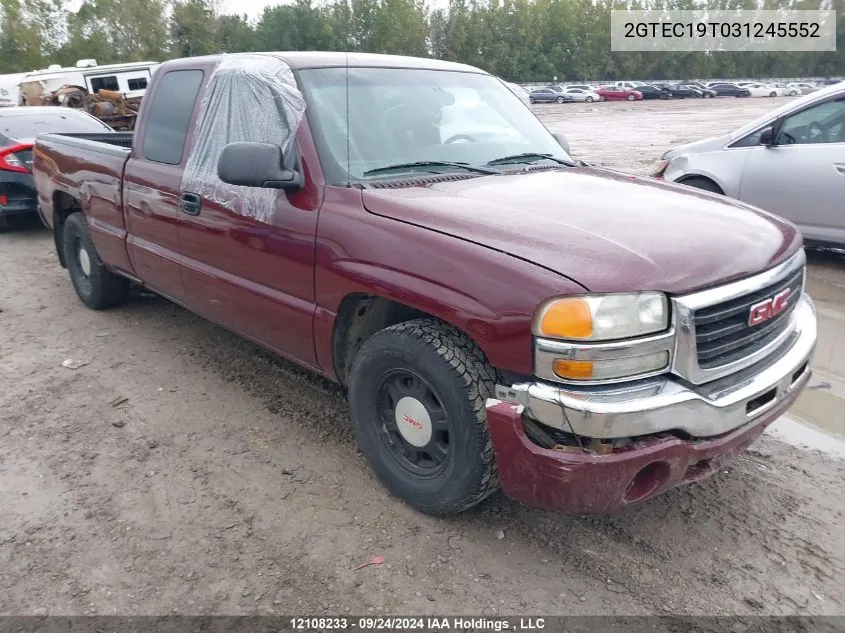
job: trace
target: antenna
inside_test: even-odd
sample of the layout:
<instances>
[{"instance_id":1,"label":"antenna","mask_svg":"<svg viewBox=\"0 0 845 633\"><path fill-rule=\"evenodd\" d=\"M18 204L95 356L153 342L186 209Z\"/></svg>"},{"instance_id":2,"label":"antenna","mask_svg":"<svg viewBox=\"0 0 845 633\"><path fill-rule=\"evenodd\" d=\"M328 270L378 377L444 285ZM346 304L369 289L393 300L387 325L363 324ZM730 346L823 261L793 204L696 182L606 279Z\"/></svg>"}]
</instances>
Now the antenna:
<instances>
[{"instance_id":1,"label":"antenna","mask_svg":"<svg viewBox=\"0 0 845 633\"><path fill-rule=\"evenodd\" d=\"M345 76L346 86L346 115L347 135L346 139L347 151L347 187L351 188L351 169L350 146L350 137L351 131L350 127L349 80L349 52L346 52L345 58L346 62Z\"/></svg>"}]
</instances>

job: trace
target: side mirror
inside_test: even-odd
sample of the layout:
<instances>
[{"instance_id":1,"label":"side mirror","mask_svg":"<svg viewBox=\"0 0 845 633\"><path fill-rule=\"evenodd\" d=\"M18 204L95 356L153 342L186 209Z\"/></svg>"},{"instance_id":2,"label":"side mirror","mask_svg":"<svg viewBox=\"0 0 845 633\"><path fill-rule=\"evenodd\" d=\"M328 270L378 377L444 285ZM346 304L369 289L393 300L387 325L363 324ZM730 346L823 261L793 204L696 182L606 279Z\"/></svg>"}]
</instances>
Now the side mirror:
<instances>
[{"instance_id":1,"label":"side mirror","mask_svg":"<svg viewBox=\"0 0 845 633\"><path fill-rule=\"evenodd\" d=\"M567 138L562 132L558 131L553 131L552 135L555 139L565 151L569 155L571 156L570 146Z\"/></svg>"},{"instance_id":2,"label":"side mirror","mask_svg":"<svg viewBox=\"0 0 845 633\"><path fill-rule=\"evenodd\" d=\"M760 133L759 142L760 144L765 146L770 147L774 146L773 128L770 127L765 129Z\"/></svg>"},{"instance_id":3,"label":"side mirror","mask_svg":"<svg viewBox=\"0 0 845 633\"><path fill-rule=\"evenodd\" d=\"M287 167L280 146L266 143L237 142L226 145L219 156L217 167L218 178L228 184L251 187L280 189L285 190L298 190L304 185L301 173Z\"/></svg>"}]
</instances>

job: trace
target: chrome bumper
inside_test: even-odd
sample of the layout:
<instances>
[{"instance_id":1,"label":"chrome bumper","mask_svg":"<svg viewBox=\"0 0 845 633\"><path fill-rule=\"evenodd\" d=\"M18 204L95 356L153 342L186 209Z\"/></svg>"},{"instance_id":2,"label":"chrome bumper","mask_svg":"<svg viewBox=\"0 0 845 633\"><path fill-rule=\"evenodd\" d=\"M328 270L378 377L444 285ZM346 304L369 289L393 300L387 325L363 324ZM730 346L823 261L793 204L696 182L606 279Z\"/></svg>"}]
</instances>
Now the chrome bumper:
<instances>
[{"instance_id":1,"label":"chrome bumper","mask_svg":"<svg viewBox=\"0 0 845 633\"><path fill-rule=\"evenodd\" d=\"M495 393L498 399L523 405L525 414L547 426L590 438L620 438L640 436L672 430L684 431L694 437L710 437L723 434L751 422L775 407L789 394L805 385L810 373L809 363L816 344L816 319L814 305L805 293L795 311L795 326L790 337L780 349L752 367L702 385L690 385L671 375L666 375L622 386L614 385L603 387L564 387L543 382L520 383L507 387L498 385Z\"/></svg>"}]
</instances>

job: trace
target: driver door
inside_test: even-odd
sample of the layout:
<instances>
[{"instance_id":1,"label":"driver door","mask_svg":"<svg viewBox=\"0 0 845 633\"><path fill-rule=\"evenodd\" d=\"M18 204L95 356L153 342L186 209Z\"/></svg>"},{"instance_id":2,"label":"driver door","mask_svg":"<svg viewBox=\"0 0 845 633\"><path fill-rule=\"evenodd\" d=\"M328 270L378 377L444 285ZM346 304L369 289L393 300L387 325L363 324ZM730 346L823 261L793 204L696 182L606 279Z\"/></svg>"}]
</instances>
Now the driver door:
<instances>
[{"instance_id":1,"label":"driver door","mask_svg":"<svg viewBox=\"0 0 845 633\"><path fill-rule=\"evenodd\" d=\"M777 143L772 147L759 146L751 150L742 175L739 199L792 221L800 227L807 239L845 243L845 163L845 95L840 94L787 116L776 131Z\"/></svg>"}]
</instances>

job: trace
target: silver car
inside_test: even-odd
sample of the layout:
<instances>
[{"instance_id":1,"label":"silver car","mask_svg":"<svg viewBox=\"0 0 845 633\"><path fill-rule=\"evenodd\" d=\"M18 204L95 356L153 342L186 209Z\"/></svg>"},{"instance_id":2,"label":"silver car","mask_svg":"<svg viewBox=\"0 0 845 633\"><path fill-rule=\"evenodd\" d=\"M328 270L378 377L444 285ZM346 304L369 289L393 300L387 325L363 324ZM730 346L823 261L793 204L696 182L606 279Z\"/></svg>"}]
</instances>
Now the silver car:
<instances>
[{"instance_id":1,"label":"silver car","mask_svg":"<svg viewBox=\"0 0 845 633\"><path fill-rule=\"evenodd\" d=\"M735 198L783 217L798 225L808 242L845 245L845 83L827 87L796 99L723 136L707 139L682 146L665 153L653 172L654 176Z\"/></svg>"},{"instance_id":2,"label":"silver car","mask_svg":"<svg viewBox=\"0 0 845 633\"><path fill-rule=\"evenodd\" d=\"M602 101L602 97L591 90L587 90L580 88L567 88L561 93L567 101L578 102L587 102Z\"/></svg>"}]
</instances>

